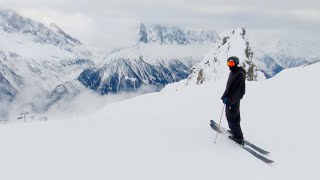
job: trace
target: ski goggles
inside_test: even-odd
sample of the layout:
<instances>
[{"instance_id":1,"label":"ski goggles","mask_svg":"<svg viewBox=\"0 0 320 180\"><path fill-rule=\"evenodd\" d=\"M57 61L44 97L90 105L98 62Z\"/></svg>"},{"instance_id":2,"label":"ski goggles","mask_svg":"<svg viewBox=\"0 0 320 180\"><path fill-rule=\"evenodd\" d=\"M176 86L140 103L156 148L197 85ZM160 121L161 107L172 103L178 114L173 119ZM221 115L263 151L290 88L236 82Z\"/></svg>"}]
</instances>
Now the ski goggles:
<instances>
[{"instance_id":1,"label":"ski goggles","mask_svg":"<svg viewBox=\"0 0 320 180\"><path fill-rule=\"evenodd\" d=\"M227 63L228 66L232 67L236 65L236 63L232 60L228 60Z\"/></svg>"}]
</instances>

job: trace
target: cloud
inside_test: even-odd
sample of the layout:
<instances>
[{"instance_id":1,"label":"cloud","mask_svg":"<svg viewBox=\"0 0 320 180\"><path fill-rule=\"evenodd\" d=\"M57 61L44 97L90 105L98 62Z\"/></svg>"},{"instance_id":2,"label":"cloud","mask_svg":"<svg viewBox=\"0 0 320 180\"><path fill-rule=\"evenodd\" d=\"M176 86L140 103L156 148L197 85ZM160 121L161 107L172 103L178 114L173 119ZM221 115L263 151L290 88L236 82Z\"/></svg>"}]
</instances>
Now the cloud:
<instances>
[{"instance_id":1,"label":"cloud","mask_svg":"<svg viewBox=\"0 0 320 180\"><path fill-rule=\"evenodd\" d=\"M319 9L311 8L300 8L296 9L293 9L288 11L283 14L285 16L304 21L312 22L313 23L320 23L320 13Z\"/></svg>"},{"instance_id":2,"label":"cloud","mask_svg":"<svg viewBox=\"0 0 320 180\"><path fill-rule=\"evenodd\" d=\"M73 97L67 97L63 98L51 106L49 110L45 114L52 118L57 119L64 118L69 116L76 117L74 116L80 117L87 114L97 111L102 108L107 106L107 105L130 99L143 94L159 91L159 87L153 86L140 86L136 92L120 92L116 94L110 94L102 96L97 93L87 89L80 89L81 93Z\"/></svg>"},{"instance_id":3,"label":"cloud","mask_svg":"<svg viewBox=\"0 0 320 180\"><path fill-rule=\"evenodd\" d=\"M53 1L49 0L2 0L1 5L7 7L15 9L35 19L40 19L43 21L53 21L69 33L77 37L85 43L102 47L124 46L135 42L139 23L153 24L158 23L172 25L215 29L219 32L232 29L241 26L254 30L259 36L263 36L269 32L280 32L276 35L296 37L297 33L306 35L299 38L318 38L314 32L320 30L320 23L319 16L320 2L317 0L308 0L304 1L294 0L287 0L279 1L275 0L263 1L250 0L246 1L230 0L219 1L217 0L151 0L108 0L104 1L98 0L92 0L88 1L84 0L57 0Z\"/></svg>"}]
</instances>

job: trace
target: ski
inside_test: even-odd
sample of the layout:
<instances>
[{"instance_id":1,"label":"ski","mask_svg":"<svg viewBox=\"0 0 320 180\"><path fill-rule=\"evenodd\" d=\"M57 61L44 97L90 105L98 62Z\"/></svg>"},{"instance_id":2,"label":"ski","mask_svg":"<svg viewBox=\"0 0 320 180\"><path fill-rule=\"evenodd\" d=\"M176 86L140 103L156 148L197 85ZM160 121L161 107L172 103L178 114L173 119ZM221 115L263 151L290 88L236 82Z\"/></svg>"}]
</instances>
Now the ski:
<instances>
[{"instance_id":1,"label":"ski","mask_svg":"<svg viewBox=\"0 0 320 180\"><path fill-rule=\"evenodd\" d=\"M264 162L268 164L273 163L274 161L267 158L262 155L251 149L246 146L240 146L251 154Z\"/></svg>"},{"instance_id":2,"label":"ski","mask_svg":"<svg viewBox=\"0 0 320 180\"><path fill-rule=\"evenodd\" d=\"M244 143L252 148L262 154L266 155L270 153L270 152L264 150L251 143L244 139Z\"/></svg>"},{"instance_id":3,"label":"ski","mask_svg":"<svg viewBox=\"0 0 320 180\"><path fill-rule=\"evenodd\" d=\"M270 152L267 151L260 148L255 145L244 139L244 143L260 153L266 155L270 153ZM227 138L228 137L233 135L224 128L220 126L212 120L209 122L211 122L210 126L213 128L215 127L219 128L222 132L226 134Z\"/></svg>"},{"instance_id":4,"label":"ski","mask_svg":"<svg viewBox=\"0 0 320 180\"><path fill-rule=\"evenodd\" d=\"M268 164L273 163L274 161L267 158L253 150L254 149L248 148L251 147L249 144L245 143L243 144L245 145L240 145L241 149L242 148L257 158L264 162ZM229 139L230 134L231 135L227 130L217 126L215 122L211 120L211 122L210 126L216 131ZM250 146L249 147L245 146L247 145Z\"/></svg>"}]
</instances>

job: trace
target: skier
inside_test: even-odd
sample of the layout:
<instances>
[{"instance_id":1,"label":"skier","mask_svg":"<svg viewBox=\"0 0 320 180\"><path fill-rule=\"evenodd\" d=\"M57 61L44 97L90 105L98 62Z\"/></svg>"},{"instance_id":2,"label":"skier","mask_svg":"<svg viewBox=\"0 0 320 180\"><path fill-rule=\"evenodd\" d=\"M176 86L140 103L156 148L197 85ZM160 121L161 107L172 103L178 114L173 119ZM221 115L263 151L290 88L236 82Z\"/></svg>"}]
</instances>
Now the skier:
<instances>
[{"instance_id":1,"label":"skier","mask_svg":"<svg viewBox=\"0 0 320 180\"><path fill-rule=\"evenodd\" d=\"M230 72L225 91L222 97L221 98L223 102L226 106L226 113L227 119L231 133L234 136L230 136L229 138L242 145L243 145L243 135L240 124L240 101L245 93L245 87L246 73L244 69L242 67L238 66L239 64L239 58L234 56L227 58L227 65L229 66Z\"/></svg>"}]
</instances>

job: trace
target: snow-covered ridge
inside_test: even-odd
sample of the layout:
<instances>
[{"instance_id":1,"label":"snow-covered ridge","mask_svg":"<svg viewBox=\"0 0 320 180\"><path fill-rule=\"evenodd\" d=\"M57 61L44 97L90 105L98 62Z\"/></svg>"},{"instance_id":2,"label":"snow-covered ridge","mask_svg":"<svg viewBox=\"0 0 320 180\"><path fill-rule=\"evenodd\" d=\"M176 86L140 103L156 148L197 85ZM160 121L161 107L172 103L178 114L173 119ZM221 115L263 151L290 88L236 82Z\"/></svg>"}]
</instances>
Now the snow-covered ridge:
<instances>
[{"instance_id":1,"label":"snow-covered ridge","mask_svg":"<svg viewBox=\"0 0 320 180\"><path fill-rule=\"evenodd\" d=\"M115 93L122 91L134 91L143 86L155 86L161 88L167 84L182 80L188 77L190 71L190 67L200 61L203 56L203 54L207 52L217 39L216 31L207 31L201 30L197 31L191 30L186 30L175 27L170 27L158 25L148 26L141 24L140 31L138 35L138 43L130 47L115 50L111 52L100 62L96 68L90 68L85 70L78 78L85 86L102 94Z\"/></svg>"},{"instance_id":2,"label":"snow-covered ridge","mask_svg":"<svg viewBox=\"0 0 320 180\"><path fill-rule=\"evenodd\" d=\"M260 57L256 55L255 58L257 64L261 69L261 70L267 78L269 78L273 77L277 74L284 69L284 68L277 63L273 58L267 55L264 55Z\"/></svg>"},{"instance_id":3,"label":"snow-covered ridge","mask_svg":"<svg viewBox=\"0 0 320 180\"><path fill-rule=\"evenodd\" d=\"M226 64L227 58L231 56L237 56L240 60L240 65L246 70L247 74L247 80L254 81L260 78L264 78L262 73L260 71L253 59L253 53L249 44L249 41L246 35L246 30L243 28L239 28L231 32L222 33L212 49L210 51L201 61L201 62L192 67L192 71L190 76L189 76L187 84L201 84L207 81L216 81L220 79L224 79L228 77L229 69Z\"/></svg>"},{"instance_id":4,"label":"snow-covered ridge","mask_svg":"<svg viewBox=\"0 0 320 180\"><path fill-rule=\"evenodd\" d=\"M93 57L91 52L86 49L78 40L65 33L62 29L55 25L48 27L40 23L21 16L11 10L0 9L0 82L0 87L1 99L7 99L6 103L2 103L6 108L0 108L0 117L8 112L9 108L9 104L26 107L29 110L41 110L46 109L45 101L48 94L58 85L71 80L76 79L83 70L94 65L94 62L90 59Z\"/></svg>"},{"instance_id":5,"label":"snow-covered ridge","mask_svg":"<svg viewBox=\"0 0 320 180\"><path fill-rule=\"evenodd\" d=\"M185 29L173 26L154 25L148 26L147 26L142 23L141 23L139 35L139 42L146 43L167 44L175 44L184 45L197 43L201 44L202 43L213 43L217 40L218 36L217 32L213 30L205 30Z\"/></svg>"},{"instance_id":6,"label":"snow-covered ridge","mask_svg":"<svg viewBox=\"0 0 320 180\"><path fill-rule=\"evenodd\" d=\"M82 43L78 40L72 37L66 33L59 27L56 24L52 23L50 25L51 30L52 30L63 37L70 43L72 43L76 45L81 45Z\"/></svg>"},{"instance_id":7,"label":"snow-covered ridge","mask_svg":"<svg viewBox=\"0 0 320 180\"><path fill-rule=\"evenodd\" d=\"M162 61L160 58L157 63L150 64L146 62L142 56L138 58L129 58L131 59L123 58L111 59L107 61L109 63L106 63L98 69L92 68L87 69L81 73L78 79L83 84L87 87L96 91L101 94L105 94L123 92L132 92L137 91L140 87L145 86L156 87L155 90L163 87L167 84L171 83L187 78L189 74L189 67L181 62L179 59L174 59Z\"/></svg>"},{"instance_id":8,"label":"snow-covered ridge","mask_svg":"<svg viewBox=\"0 0 320 180\"><path fill-rule=\"evenodd\" d=\"M58 26L54 25L50 28L43 24L33 20L29 18L26 18L21 16L13 10L5 9L0 9L0 29L8 33L18 33L23 34L30 37L34 41L43 44L48 44L56 46L60 48L69 50L73 47L82 44L77 39L73 38L69 35L62 31Z\"/></svg>"},{"instance_id":9,"label":"snow-covered ridge","mask_svg":"<svg viewBox=\"0 0 320 180\"><path fill-rule=\"evenodd\" d=\"M310 62L314 62L320 59L320 42L309 40L282 39L276 38L272 38L270 39L265 39L261 42L257 41L252 41L253 43L252 47L254 54L254 58L266 76L268 78L272 77L284 69L289 68L297 67L306 64Z\"/></svg>"}]
</instances>

